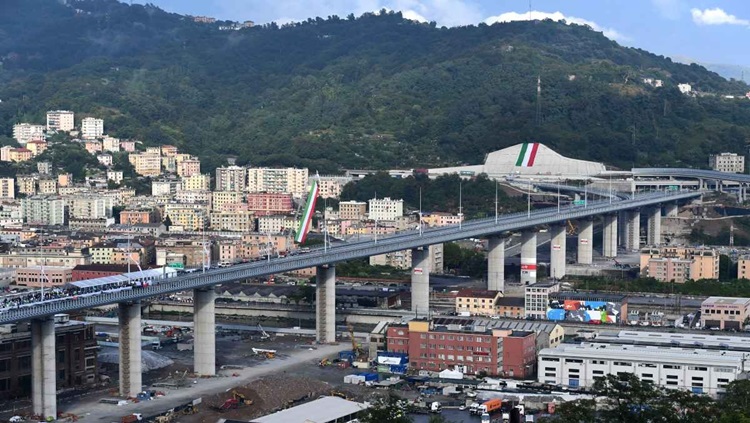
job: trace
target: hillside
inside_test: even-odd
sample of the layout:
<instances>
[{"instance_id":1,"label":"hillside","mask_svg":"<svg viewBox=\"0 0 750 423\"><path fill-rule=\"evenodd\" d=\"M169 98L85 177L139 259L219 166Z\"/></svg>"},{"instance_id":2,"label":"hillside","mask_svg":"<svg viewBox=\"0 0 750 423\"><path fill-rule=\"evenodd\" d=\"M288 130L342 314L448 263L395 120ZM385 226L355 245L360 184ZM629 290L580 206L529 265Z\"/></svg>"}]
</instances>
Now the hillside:
<instances>
[{"instance_id":1,"label":"hillside","mask_svg":"<svg viewBox=\"0 0 750 423\"><path fill-rule=\"evenodd\" d=\"M750 101L722 99L724 95L741 95L750 90L743 82L728 81L698 65L683 65L638 49L625 48L586 27L550 22L521 22L446 29L405 20L397 13L367 14L361 17L314 19L280 28L274 24L235 31L220 31L217 24L205 24L149 6L129 5L107 0L4 0L0 8L0 133L10 137L15 121L43 121L44 111L58 107L104 118L108 134L143 140L148 146L169 143L203 158L206 171L224 162L226 155L236 155L240 163L304 166L330 173L345 167L421 167L481 162L485 153L527 140L540 141L566 155L601 161L624 168L635 166L705 166L707 155L717 151L743 152L750 133ZM706 95L696 98L679 94L676 84L687 83ZM665 80L665 87L655 89L642 83L645 77ZM537 115L536 88L540 75L543 95Z\"/></svg>"}]
</instances>

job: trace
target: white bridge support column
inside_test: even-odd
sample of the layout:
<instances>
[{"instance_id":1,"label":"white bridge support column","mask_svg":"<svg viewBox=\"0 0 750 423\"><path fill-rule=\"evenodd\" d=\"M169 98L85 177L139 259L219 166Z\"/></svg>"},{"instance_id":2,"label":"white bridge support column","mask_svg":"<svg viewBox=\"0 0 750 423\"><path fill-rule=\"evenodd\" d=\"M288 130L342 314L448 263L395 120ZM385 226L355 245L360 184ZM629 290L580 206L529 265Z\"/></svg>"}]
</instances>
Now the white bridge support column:
<instances>
[{"instance_id":1,"label":"white bridge support column","mask_svg":"<svg viewBox=\"0 0 750 423\"><path fill-rule=\"evenodd\" d=\"M411 302L412 310L417 317L429 315L429 277L430 271L429 248L427 246L419 248L413 248L411 254L412 264L411 287Z\"/></svg>"},{"instance_id":2,"label":"white bridge support column","mask_svg":"<svg viewBox=\"0 0 750 423\"><path fill-rule=\"evenodd\" d=\"M141 357L142 353L141 346L142 341L141 312L141 305L139 301L134 302L118 304L119 334L119 391L121 396L128 397L136 397L138 393L142 391L142 364Z\"/></svg>"},{"instance_id":3,"label":"white bridge support column","mask_svg":"<svg viewBox=\"0 0 750 423\"><path fill-rule=\"evenodd\" d=\"M627 240L628 226L627 211L618 211L618 219L617 232L618 236L617 245L626 249L628 244Z\"/></svg>"},{"instance_id":4,"label":"white bridge support column","mask_svg":"<svg viewBox=\"0 0 750 423\"><path fill-rule=\"evenodd\" d=\"M32 400L33 412L44 420L57 419L56 386L56 361L55 325L53 319L47 319L31 320L32 371Z\"/></svg>"},{"instance_id":5,"label":"white bridge support column","mask_svg":"<svg viewBox=\"0 0 750 423\"><path fill-rule=\"evenodd\" d=\"M554 279L560 279L564 277L566 272L566 227L564 223L560 224L555 224L550 227L550 234L551 238L550 245L550 268L549 275Z\"/></svg>"},{"instance_id":6,"label":"white bridge support column","mask_svg":"<svg viewBox=\"0 0 750 423\"><path fill-rule=\"evenodd\" d=\"M630 251L635 251L639 250L640 246L640 210L631 210L627 212L626 249Z\"/></svg>"},{"instance_id":7,"label":"white bridge support column","mask_svg":"<svg viewBox=\"0 0 750 423\"><path fill-rule=\"evenodd\" d=\"M194 372L200 375L207 376L212 376L216 374L216 347L215 349L216 340L215 305L216 293L214 287L212 286L205 288L195 289L193 293L194 311Z\"/></svg>"},{"instance_id":8,"label":"white bridge support column","mask_svg":"<svg viewBox=\"0 0 750 423\"><path fill-rule=\"evenodd\" d=\"M521 263L520 280L522 285L530 285L535 283L537 278L537 232L534 230L526 230L522 232L521 243Z\"/></svg>"},{"instance_id":9,"label":"white bridge support column","mask_svg":"<svg viewBox=\"0 0 750 423\"><path fill-rule=\"evenodd\" d=\"M618 216L610 213L609 215L604 215L603 240L602 255L607 258L614 258L617 256L618 222Z\"/></svg>"},{"instance_id":10,"label":"white bridge support column","mask_svg":"<svg viewBox=\"0 0 750 423\"><path fill-rule=\"evenodd\" d=\"M669 203L665 204L664 209L665 207L665 216L668 217L677 217L679 209L678 203L674 202L673 203Z\"/></svg>"},{"instance_id":11,"label":"white bridge support column","mask_svg":"<svg viewBox=\"0 0 750 423\"><path fill-rule=\"evenodd\" d=\"M501 236L491 236L488 240L488 264L487 289L493 291L504 291L504 277L505 255L505 238Z\"/></svg>"},{"instance_id":12,"label":"white bridge support column","mask_svg":"<svg viewBox=\"0 0 750 423\"><path fill-rule=\"evenodd\" d=\"M316 267L316 341L319 343L334 343L336 339L335 323L336 311L336 290L335 265L324 265Z\"/></svg>"},{"instance_id":13,"label":"white bridge support column","mask_svg":"<svg viewBox=\"0 0 750 423\"><path fill-rule=\"evenodd\" d=\"M661 245L661 207L655 207L648 209L647 214L648 218L647 237L647 245L652 246L657 246Z\"/></svg>"},{"instance_id":14,"label":"white bridge support column","mask_svg":"<svg viewBox=\"0 0 750 423\"><path fill-rule=\"evenodd\" d=\"M593 219L587 218L579 221L579 230L577 248L578 252L577 257L577 263L582 264L592 264L593 260Z\"/></svg>"}]
</instances>

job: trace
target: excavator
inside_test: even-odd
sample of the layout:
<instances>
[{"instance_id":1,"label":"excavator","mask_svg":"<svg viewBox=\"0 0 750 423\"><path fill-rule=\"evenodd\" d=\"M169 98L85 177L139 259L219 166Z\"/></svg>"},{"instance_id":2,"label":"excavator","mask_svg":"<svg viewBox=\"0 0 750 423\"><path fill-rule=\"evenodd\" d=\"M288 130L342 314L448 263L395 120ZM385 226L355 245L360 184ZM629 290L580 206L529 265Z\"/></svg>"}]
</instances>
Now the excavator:
<instances>
[{"instance_id":1,"label":"excavator","mask_svg":"<svg viewBox=\"0 0 750 423\"><path fill-rule=\"evenodd\" d=\"M347 321L347 327L352 345L352 350L357 360L359 360L364 356L364 352L357 343L355 338L353 326L349 323Z\"/></svg>"},{"instance_id":2,"label":"excavator","mask_svg":"<svg viewBox=\"0 0 750 423\"><path fill-rule=\"evenodd\" d=\"M224 403L219 406L210 407L217 411L224 411L232 409L236 409L243 405L253 405L253 400L248 400L245 395L233 390L232 393L232 398L227 399ZM170 423L168 422L156 422L159 423Z\"/></svg>"},{"instance_id":3,"label":"excavator","mask_svg":"<svg viewBox=\"0 0 750 423\"><path fill-rule=\"evenodd\" d=\"M276 357L276 350L264 349L252 348L252 352L257 355L260 355L264 356L269 359L272 359Z\"/></svg>"},{"instance_id":4,"label":"excavator","mask_svg":"<svg viewBox=\"0 0 750 423\"><path fill-rule=\"evenodd\" d=\"M578 228L573 224L571 220L567 220L567 228L568 226L567 233L569 235L576 235L577 233Z\"/></svg>"}]
</instances>

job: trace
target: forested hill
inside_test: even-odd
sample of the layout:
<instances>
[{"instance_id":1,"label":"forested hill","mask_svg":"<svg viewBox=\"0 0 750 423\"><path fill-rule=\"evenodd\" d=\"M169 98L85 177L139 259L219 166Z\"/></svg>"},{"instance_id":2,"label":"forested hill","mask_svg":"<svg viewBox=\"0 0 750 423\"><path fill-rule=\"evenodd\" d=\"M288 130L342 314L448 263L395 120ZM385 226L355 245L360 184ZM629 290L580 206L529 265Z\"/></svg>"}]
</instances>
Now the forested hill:
<instances>
[{"instance_id":1,"label":"forested hill","mask_svg":"<svg viewBox=\"0 0 750 423\"><path fill-rule=\"evenodd\" d=\"M279 27L274 24L235 31L219 31L221 23L205 24L149 6L127 5L111 0L1 0L0 15L0 134L9 137L16 121L44 121L45 110L61 108L104 118L108 134L143 140L146 145L173 144L202 158L208 170L223 162L227 155L237 155L240 163L306 166L326 173L343 168L427 167L460 163L480 163L487 152L525 141L540 141L566 155L601 161L624 168L649 165L705 166L708 154L720 151L744 152L750 135L750 101L723 98L727 95L741 96L750 89L742 82L728 81L698 65L686 66L638 49L625 48L586 27L550 22L521 22L446 29L404 20L398 12L312 19L303 23ZM702 96L682 96L675 86L689 82ZM663 79L665 87L654 88L643 83L644 78ZM541 102L537 103L537 76L542 84Z\"/></svg>"}]
</instances>

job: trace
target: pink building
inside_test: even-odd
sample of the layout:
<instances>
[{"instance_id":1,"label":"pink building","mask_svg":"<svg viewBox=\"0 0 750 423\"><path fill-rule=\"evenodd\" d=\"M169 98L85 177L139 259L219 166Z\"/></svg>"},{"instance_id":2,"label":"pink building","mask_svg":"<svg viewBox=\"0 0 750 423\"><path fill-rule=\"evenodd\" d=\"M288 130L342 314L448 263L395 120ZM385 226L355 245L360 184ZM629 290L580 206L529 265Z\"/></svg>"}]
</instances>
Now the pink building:
<instances>
[{"instance_id":1,"label":"pink building","mask_svg":"<svg viewBox=\"0 0 750 423\"><path fill-rule=\"evenodd\" d=\"M263 216L267 215L284 214L291 213L294 209L293 202L291 194L271 193L248 193L246 199L248 210L254 211L256 215Z\"/></svg>"}]
</instances>

